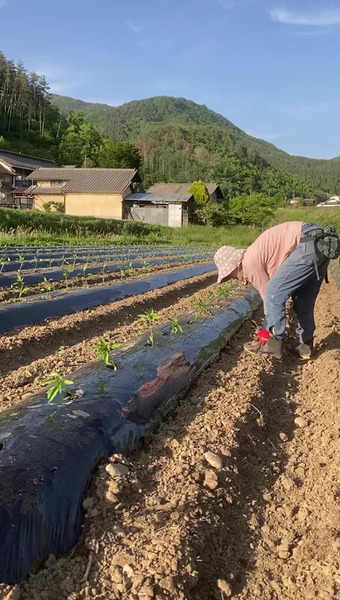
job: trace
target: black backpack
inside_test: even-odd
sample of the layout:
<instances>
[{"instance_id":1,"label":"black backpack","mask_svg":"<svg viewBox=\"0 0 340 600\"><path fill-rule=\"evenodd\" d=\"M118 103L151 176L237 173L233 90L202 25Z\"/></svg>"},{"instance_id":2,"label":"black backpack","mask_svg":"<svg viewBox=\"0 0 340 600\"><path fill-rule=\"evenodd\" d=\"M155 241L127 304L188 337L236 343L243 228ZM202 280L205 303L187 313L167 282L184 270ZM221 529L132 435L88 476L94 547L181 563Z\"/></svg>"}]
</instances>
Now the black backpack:
<instances>
[{"instance_id":1,"label":"black backpack","mask_svg":"<svg viewBox=\"0 0 340 600\"><path fill-rule=\"evenodd\" d=\"M325 227L322 232L317 234L315 238L318 248L328 259L336 259L340 257L340 239L335 228L331 224L330 226Z\"/></svg>"}]
</instances>

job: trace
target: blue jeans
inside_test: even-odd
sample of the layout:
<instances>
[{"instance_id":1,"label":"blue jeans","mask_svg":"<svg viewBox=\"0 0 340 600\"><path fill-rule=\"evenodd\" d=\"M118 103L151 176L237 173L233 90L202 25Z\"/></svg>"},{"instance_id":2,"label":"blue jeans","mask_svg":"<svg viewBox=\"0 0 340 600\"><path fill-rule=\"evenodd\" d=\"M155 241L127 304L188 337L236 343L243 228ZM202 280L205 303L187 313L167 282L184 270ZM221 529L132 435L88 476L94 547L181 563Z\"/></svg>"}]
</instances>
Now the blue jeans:
<instances>
[{"instance_id":1,"label":"blue jeans","mask_svg":"<svg viewBox=\"0 0 340 600\"><path fill-rule=\"evenodd\" d=\"M293 253L286 259L266 286L264 303L265 311L265 328L270 331L276 339L284 339L286 329L286 302L291 297L293 301L293 307L298 319L298 332L301 343L313 340L315 329L314 311L316 299L326 275L329 261L320 251L315 242L307 241L299 244ZM314 230L322 228L314 224L307 224L302 227L302 237Z\"/></svg>"}]
</instances>

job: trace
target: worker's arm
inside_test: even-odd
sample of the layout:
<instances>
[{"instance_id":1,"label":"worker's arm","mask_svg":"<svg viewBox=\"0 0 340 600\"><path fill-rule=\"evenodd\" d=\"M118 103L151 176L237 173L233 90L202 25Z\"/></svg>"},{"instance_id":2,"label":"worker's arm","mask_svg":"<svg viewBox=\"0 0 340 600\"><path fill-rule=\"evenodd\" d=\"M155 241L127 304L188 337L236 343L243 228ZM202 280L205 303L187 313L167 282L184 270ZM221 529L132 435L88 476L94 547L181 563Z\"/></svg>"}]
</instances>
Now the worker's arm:
<instances>
[{"instance_id":1,"label":"worker's arm","mask_svg":"<svg viewBox=\"0 0 340 600\"><path fill-rule=\"evenodd\" d=\"M265 297L265 291L269 278L268 274L263 270L262 269L260 270L256 270L252 275L250 283L257 289L263 300Z\"/></svg>"}]
</instances>

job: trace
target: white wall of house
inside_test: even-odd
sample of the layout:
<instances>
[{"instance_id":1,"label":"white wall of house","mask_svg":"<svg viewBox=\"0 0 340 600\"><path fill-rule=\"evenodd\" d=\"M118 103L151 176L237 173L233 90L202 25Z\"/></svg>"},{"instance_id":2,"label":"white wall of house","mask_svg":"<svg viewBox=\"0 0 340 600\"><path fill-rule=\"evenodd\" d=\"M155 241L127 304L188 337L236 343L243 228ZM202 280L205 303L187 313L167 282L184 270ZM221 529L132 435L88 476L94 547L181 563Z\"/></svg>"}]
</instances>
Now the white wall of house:
<instances>
[{"instance_id":1,"label":"white wall of house","mask_svg":"<svg viewBox=\"0 0 340 600\"><path fill-rule=\"evenodd\" d=\"M173 203L175 204L169 204L168 209L168 225L171 227L181 227L182 225L182 206L181 204L177 204Z\"/></svg>"}]
</instances>

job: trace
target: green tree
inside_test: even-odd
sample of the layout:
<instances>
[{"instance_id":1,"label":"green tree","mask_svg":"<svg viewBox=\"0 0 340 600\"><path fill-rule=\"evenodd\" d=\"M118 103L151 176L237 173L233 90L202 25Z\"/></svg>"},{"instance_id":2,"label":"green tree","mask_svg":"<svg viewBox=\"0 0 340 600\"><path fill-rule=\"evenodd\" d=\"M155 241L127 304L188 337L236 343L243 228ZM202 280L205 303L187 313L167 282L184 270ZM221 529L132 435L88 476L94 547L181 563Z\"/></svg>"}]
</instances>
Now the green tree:
<instances>
[{"instance_id":1,"label":"green tree","mask_svg":"<svg viewBox=\"0 0 340 600\"><path fill-rule=\"evenodd\" d=\"M72 164L81 167L93 167L98 165L98 156L102 141L102 137L98 131L90 124L85 121L84 115L80 112L71 113L67 129L62 139L59 150L61 162L65 164Z\"/></svg>"},{"instance_id":2,"label":"green tree","mask_svg":"<svg viewBox=\"0 0 340 600\"><path fill-rule=\"evenodd\" d=\"M199 180L198 181L194 181L188 190L188 193L193 195L196 203L197 205L202 206L206 205L210 200L210 198L209 193L206 186L203 181Z\"/></svg>"},{"instance_id":3,"label":"green tree","mask_svg":"<svg viewBox=\"0 0 340 600\"><path fill-rule=\"evenodd\" d=\"M114 142L104 138L98 154L98 166L104 168L134 168L138 170L142 167L142 158L139 151L134 144L127 142Z\"/></svg>"},{"instance_id":4,"label":"green tree","mask_svg":"<svg viewBox=\"0 0 340 600\"><path fill-rule=\"evenodd\" d=\"M277 207L277 200L260 193L256 193L246 196L238 196L230 200L229 207L231 216L235 218L236 222L244 225L263 226L267 224L273 216L274 212Z\"/></svg>"}]
</instances>

